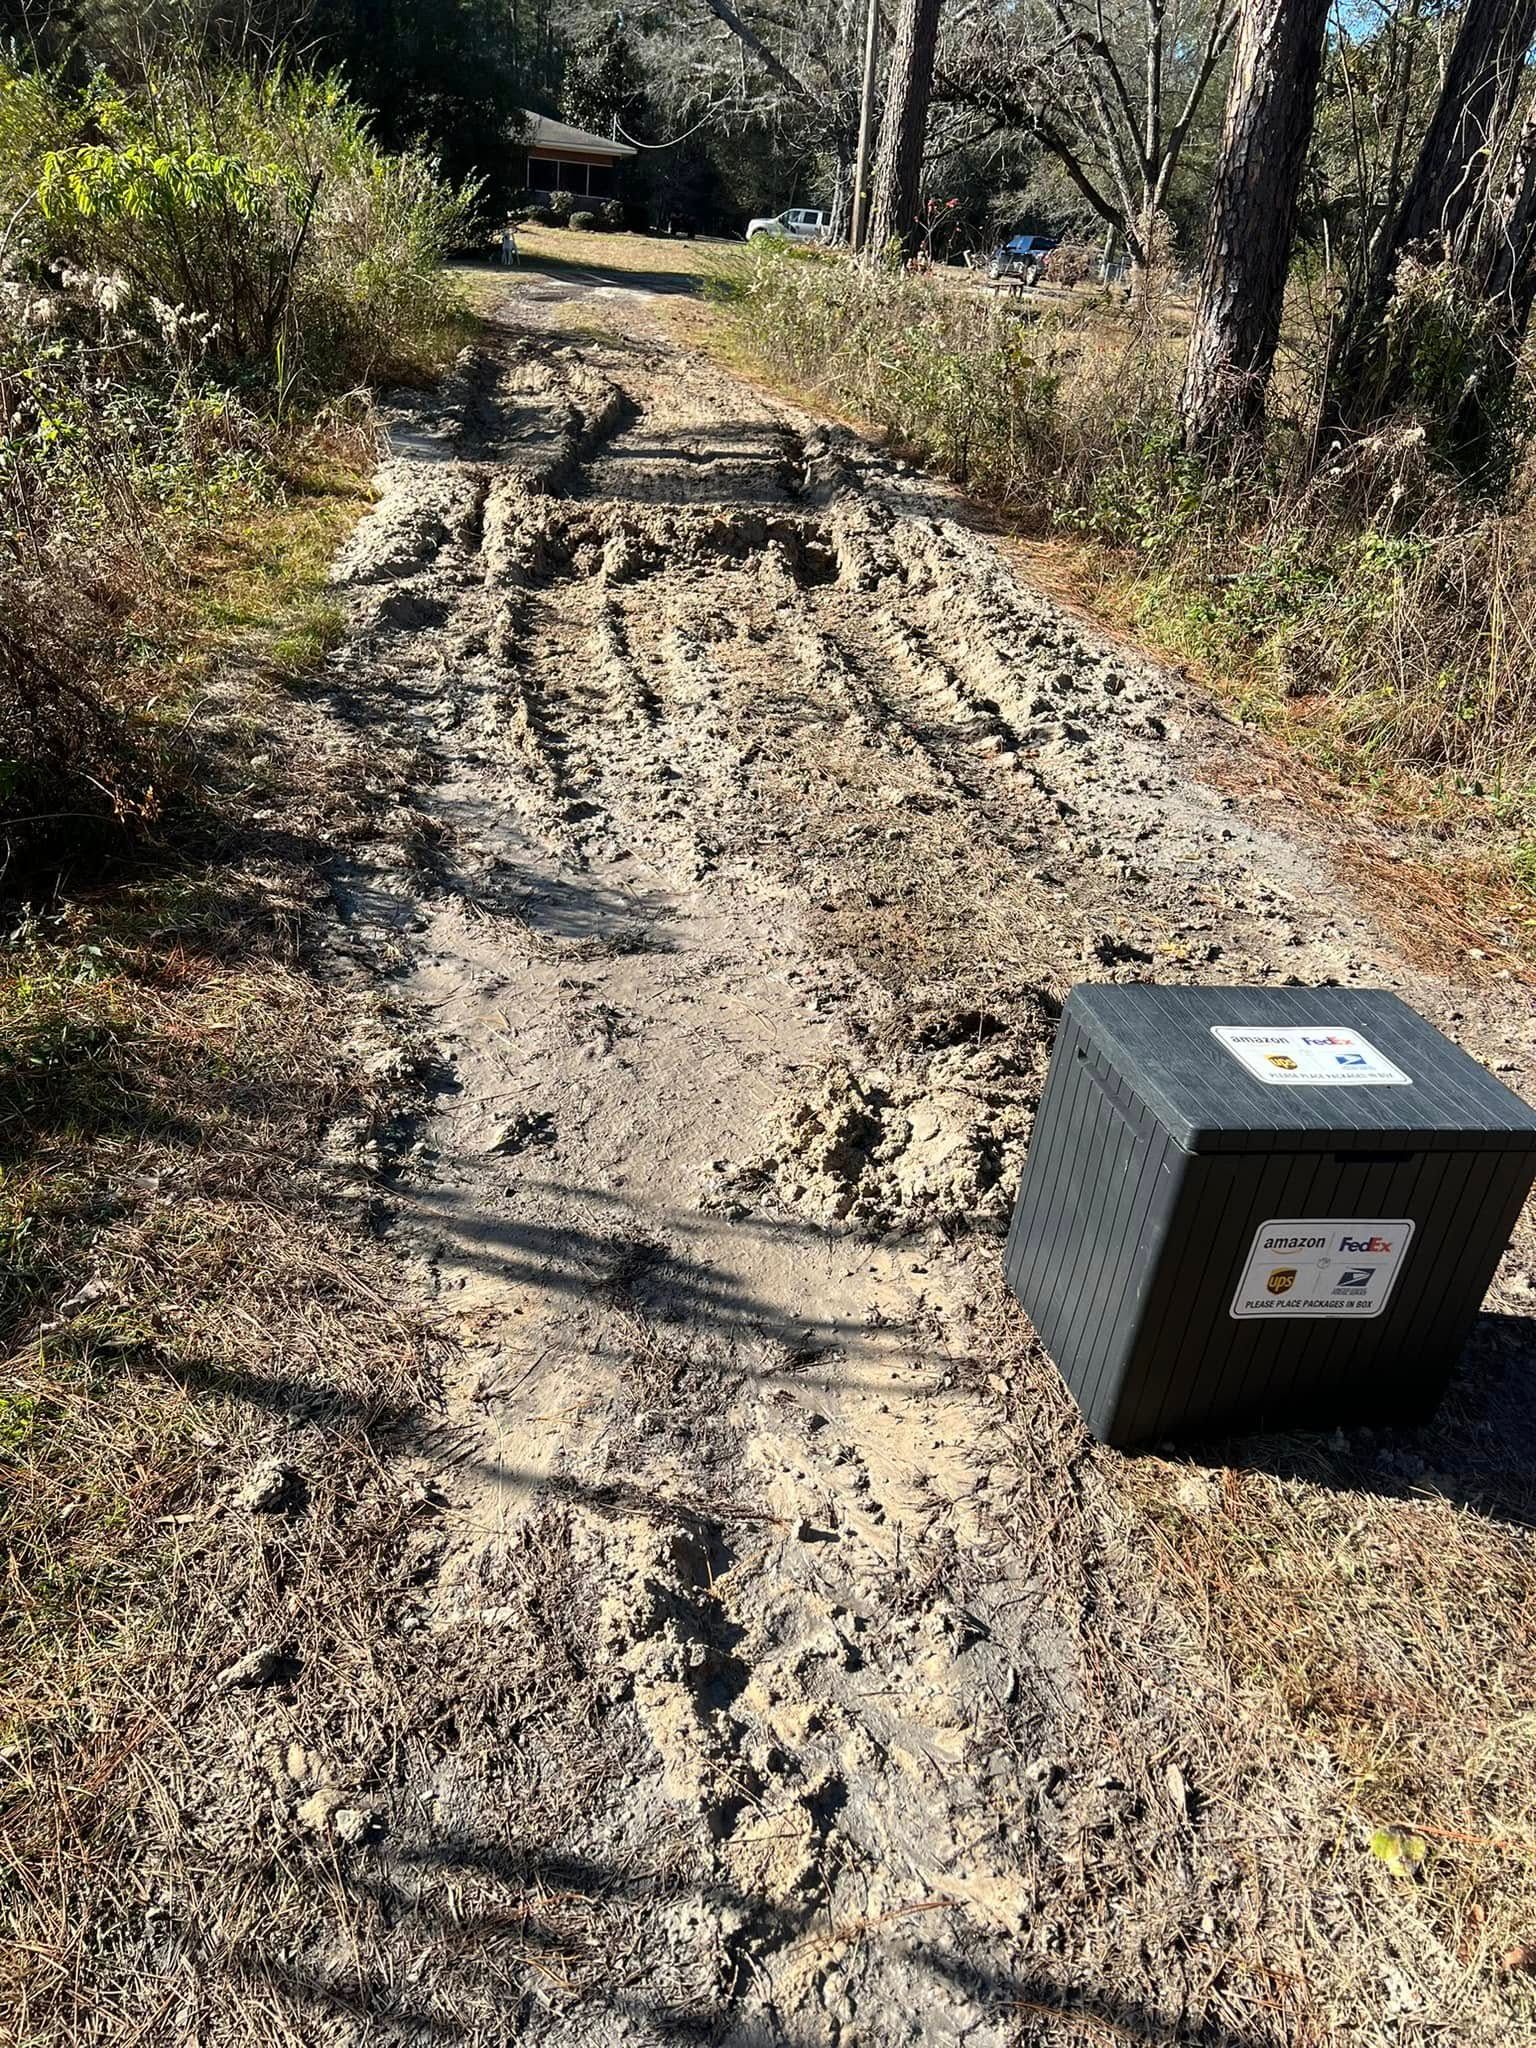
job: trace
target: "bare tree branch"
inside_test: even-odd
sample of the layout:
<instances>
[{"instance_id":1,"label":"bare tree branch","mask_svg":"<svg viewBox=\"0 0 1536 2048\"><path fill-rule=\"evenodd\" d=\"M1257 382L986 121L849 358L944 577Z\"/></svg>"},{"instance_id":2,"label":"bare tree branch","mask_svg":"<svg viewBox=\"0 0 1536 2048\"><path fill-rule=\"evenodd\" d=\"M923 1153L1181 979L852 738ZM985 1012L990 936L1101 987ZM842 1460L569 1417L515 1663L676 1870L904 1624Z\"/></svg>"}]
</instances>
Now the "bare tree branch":
<instances>
[{"instance_id":1,"label":"bare tree branch","mask_svg":"<svg viewBox=\"0 0 1536 2048\"><path fill-rule=\"evenodd\" d=\"M1190 128L1222 56L1230 43L1237 25L1240 10L1234 6L1226 13L1213 15L1210 32L1182 111L1168 132L1163 148L1163 166L1155 185L1154 204L1161 208Z\"/></svg>"},{"instance_id":2,"label":"bare tree branch","mask_svg":"<svg viewBox=\"0 0 1536 2048\"><path fill-rule=\"evenodd\" d=\"M730 4L730 0L700 0L703 6L738 38L781 87L797 96L810 96L814 90L795 74Z\"/></svg>"}]
</instances>

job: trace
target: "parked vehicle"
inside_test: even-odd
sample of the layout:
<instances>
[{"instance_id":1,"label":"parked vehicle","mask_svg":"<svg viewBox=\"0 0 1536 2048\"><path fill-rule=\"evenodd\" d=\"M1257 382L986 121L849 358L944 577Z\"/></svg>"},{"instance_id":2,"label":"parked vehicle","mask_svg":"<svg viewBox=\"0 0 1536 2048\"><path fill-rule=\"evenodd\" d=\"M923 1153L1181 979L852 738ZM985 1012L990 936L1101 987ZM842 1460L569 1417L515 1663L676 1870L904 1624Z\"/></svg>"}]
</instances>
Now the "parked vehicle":
<instances>
[{"instance_id":1,"label":"parked vehicle","mask_svg":"<svg viewBox=\"0 0 1536 2048\"><path fill-rule=\"evenodd\" d=\"M761 236L778 237L798 241L821 242L827 240L830 230L830 215L823 211L796 207L774 217L758 217L750 220L746 232L748 241Z\"/></svg>"},{"instance_id":2,"label":"parked vehicle","mask_svg":"<svg viewBox=\"0 0 1536 2048\"><path fill-rule=\"evenodd\" d=\"M1046 258L1059 244L1059 237L1036 235L1018 235L994 250L988 269L989 278L995 282L1006 279L1019 281L1028 286L1034 285L1040 277Z\"/></svg>"}]
</instances>

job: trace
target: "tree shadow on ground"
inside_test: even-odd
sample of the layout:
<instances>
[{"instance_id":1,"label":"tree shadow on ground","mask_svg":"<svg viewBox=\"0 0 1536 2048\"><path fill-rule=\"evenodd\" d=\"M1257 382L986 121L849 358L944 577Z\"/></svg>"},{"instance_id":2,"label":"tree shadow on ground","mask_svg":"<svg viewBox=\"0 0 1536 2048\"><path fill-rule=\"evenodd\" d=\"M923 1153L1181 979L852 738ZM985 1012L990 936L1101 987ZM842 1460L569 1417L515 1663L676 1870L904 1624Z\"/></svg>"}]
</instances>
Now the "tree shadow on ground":
<instances>
[{"instance_id":1,"label":"tree shadow on ground","mask_svg":"<svg viewBox=\"0 0 1536 2048\"><path fill-rule=\"evenodd\" d=\"M917 1931L966 1912L963 1901L926 1897L865 1923L833 1924L820 1897L786 1903L721 1880L684 1884L674 1875L622 1868L579 1852L554 1853L459 1833L348 1857L342 1873L345 1892L365 1910L377 1910L404 1952L450 1941L462 1957L478 1944L504 1943L522 1969L527 1990L507 2003L508 2038L557 2038L574 2042L709 2043L711 2048L824 2048L825 2028L792 2020L771 2001L749 2010L740 1992L763 1984L761 1964L774 1954L819 1947L831 1957L868 1959L875 1943L899 1947L902 1968L926 1979L936 2003L964 1997L979 2023L1013 2023L1012 2048L1114 2039L1136 2048L1289 2048L1282 2022L1259 2030L1186 2018L1179 1993L1174 2017L1113 1986L1054 1981L1041 1971L986 1968L969 1954L963 1924L947 1944ZM722 1992L685 2000L655 1981L664 1956L654 1948L631 1970L614 1954L598 1980L586 1982L604 1933L604 1914L663 1911L737 1928L756 1965ZM403 1992L400 1974L359 1964L333 1983L316 1970L275 1966L268 1956L236 1955L237 1975L259 1974L273 1994L292 2005L392 2025L402 2040L452 2038L467 2031L452 2013L453 1987L443 1982L436 1998ZM465 1896L466 1878L508 1888L510 1899L471 1905ZM553 2027L550 2000L528 1995L551 1984L561 1988Z\"/></svg>"},{"instance_id":2,"label":"tree shadow on ground","mask_svg":"<svg viewBox=\"0 0 1536 2048\"><path fill-rule=\"evenodd\" d=\"M589 288L594 284L635 292L657 293L669 296L697 296L718 267L704 251L723 245L697 244L698 267L682 270L662 268L638 268L604 259L604 236L567 229L572 243L570 254L521 249L517 265L511 269L487 264L484 269L511 287L535 279L568 282ZM668 246L681 249L682 244L671 242Z\"/></svg>"}]
</instances>

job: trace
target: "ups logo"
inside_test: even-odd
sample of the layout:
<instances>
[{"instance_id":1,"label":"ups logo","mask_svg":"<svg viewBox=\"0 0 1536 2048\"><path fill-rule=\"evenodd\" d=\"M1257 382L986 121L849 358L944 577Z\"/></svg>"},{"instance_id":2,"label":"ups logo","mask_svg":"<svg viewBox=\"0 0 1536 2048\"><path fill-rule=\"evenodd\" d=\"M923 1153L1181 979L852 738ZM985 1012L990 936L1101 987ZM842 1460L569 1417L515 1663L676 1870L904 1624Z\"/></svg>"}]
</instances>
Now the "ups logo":
<instances>
[{"instance_id":1,"label":"ups logo","mask_svg":"<svg viewBox=\"0 0 1536 2048\"><path fill-rule=\"evenodd\" d=\"M1267 1291L1273 1295L1283 1295L1289 1292L1296 1282L1297 1276L1297 1268L1278 1268L1271 1271L1267 1280Z\"/></svg>"}]
</instances>

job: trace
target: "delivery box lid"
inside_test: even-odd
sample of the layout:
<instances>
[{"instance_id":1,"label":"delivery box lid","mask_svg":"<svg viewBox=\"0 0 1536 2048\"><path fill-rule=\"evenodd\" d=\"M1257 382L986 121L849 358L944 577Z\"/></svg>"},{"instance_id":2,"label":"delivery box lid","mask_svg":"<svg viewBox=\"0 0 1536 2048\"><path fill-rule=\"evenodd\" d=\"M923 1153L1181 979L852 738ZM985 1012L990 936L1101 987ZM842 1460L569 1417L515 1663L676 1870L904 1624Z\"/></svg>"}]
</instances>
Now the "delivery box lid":
<instances>
[{"instance_id":1,"label":"delivery box lid","mask_svg":"<svg viewBox=\"0 0 1536 2048\"><path fill-rule=\"evenodd\" d=\"M1067 1010L1129 1088L1185 1151L1536 1149L1536 1111L1396 996L1387 991L1337 988L1176 987L1084 984L1071 991Z\"/></svg>"}]
</instances>

